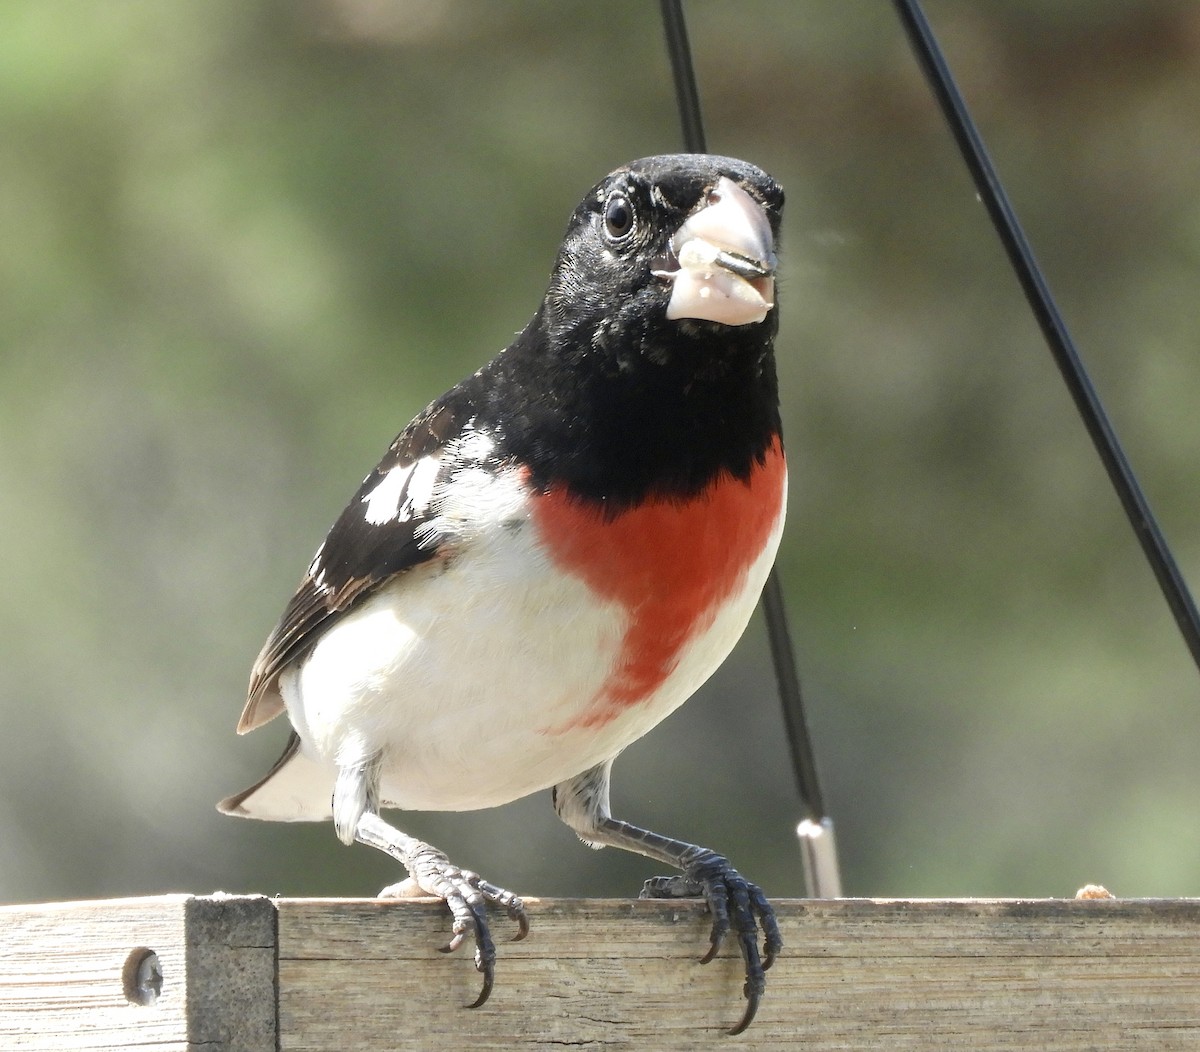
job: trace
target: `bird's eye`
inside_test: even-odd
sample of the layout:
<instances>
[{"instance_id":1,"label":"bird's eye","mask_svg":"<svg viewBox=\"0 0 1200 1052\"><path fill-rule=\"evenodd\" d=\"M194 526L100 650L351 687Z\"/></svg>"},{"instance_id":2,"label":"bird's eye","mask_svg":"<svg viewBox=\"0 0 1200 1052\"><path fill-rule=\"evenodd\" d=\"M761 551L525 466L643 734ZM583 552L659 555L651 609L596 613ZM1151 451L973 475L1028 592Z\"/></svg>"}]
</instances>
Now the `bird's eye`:
<instances>
[{"instance_id":1,"label":"bird's eye","mask_svg":"<svg viewBox=\"0 0 1200 1052\"><path fill-rule=\"evenodd\" d=\"M604 216L607 234L614 239L621 239L628 235L634 227L634 214L632 204L625 195L618 193L610 197L606 203Z\"/></svg>"}]
</instances>

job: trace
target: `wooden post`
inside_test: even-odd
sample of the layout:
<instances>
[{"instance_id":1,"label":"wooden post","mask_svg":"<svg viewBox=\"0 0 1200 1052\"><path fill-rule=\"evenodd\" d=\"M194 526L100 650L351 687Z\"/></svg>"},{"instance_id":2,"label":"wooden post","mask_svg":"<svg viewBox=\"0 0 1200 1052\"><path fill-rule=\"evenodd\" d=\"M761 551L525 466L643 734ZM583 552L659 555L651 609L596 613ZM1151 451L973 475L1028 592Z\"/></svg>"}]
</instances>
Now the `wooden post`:
<instances>
[{"instance_id":1,"label":"wooden post","mask_svg":"<svg viewBox=\"0 0 1200 1052\"><path fill-rule=\"evenodd\" d=\"M838 1050L989 1050L1200 1049L1200 900L835 900L787 900L776 903L787 947L768 977L767 994L755 1024L740 1038L723 1036L741 1014L742 971L732 946L708 967L696 963L706 943L707 915L698 901L529 900L532 934L522 943L505 943L510 923L500 914L492 922L499 950L495 991L486 1007L468 1011L479 985L468 953L440 954L449 926L444 906L432 901L306 900L180 895L151 898L0 907L0 1050L186 1050L218 1052L541 1049L561 1045L622 1049L689 1050L704 1048Z\"/></svg>"}]
</instances>

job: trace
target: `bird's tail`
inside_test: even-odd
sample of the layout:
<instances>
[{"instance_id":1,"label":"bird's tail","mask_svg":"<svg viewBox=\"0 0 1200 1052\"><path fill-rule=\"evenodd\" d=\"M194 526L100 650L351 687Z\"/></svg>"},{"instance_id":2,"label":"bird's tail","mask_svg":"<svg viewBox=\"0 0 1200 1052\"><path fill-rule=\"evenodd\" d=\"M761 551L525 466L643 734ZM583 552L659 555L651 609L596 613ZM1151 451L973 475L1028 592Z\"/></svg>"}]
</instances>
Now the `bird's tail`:
<instances>
[{"instance_id":1,"label":"bird's tail","mask_svg":"<svg viewBox=\"0 0 1200 1052\"><path fill-rule=\"evenodd\" d=\"M257 819L279 821L322 821L332 819L332 791L337 770L331 765L323 764L304 755L301 749L299 736L293 732L281 757L264 777L252 786L219 802L217 806L220 813Z\"/></svg>"}]
</instances>

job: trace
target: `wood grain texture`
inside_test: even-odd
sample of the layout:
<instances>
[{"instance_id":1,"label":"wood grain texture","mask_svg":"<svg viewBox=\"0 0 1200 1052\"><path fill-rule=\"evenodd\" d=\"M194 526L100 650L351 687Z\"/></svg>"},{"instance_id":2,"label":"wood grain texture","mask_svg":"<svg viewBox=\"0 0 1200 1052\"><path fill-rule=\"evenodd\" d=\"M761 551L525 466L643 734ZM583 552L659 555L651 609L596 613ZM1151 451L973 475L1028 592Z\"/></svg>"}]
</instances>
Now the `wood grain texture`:
<instances>
[{"instance_id":1,"label":"wood grain texture","mask_svg":"<svg viewBox=\"0 0 1200 1052\"><path fill-rule=\"evenodd\" d=\"M178 1052L202 1048L210 1052L248 1052L276 1048L275 935L276 910L266 897L176 896L0 907L0 1050L33 1050L37 1052L75 1052L79 1050ZM162 973L161 995L151 1006L132 1003L125 994L124 970L131 953L142 948L157 953Z\"/></svg>"},{"instance_id":2,"label":"wood grain texture","mask_svg":"<svg viewBox=\"0 0 1200 1052\"><path fill-rule=\"evenodd\" d=\"M459 1007L475 998L478 982L466 956L436 953L446 934L446 915L438 905L361 902L280 902L280 1018L284 1049L544 1048L554 1046L693 1050L702 1047L838 1049L1200 1049L1200 901L790 901L777 903L787 947L768 977L767 994L755 1025L741 1038L723 1036L741 1013L742 970L730 947L709 967L696 962L706 943L708 919L700 904L603 900L550 900L530 903L532 933L524 943L499 944L496 987L489 1004L474 1012ZM327 990L346 1010L330 1014L316 990ZM340 1046L349 1018L356 1043ZM494 926L498 941L507 931L502 920Z\"/></svg>"},{"instance_id":3,"label":"wood grain texture","mask_svg":"<svg viewBox=\"0 0 1200 1052\"><path fill-rule=\"evenodd\" d=\"M699 966L709 922L700 903L615 900L530 900L531 934L523 943L505 942L513 928L502 915L493 919L499 954L495 992L483 1009L465 1009L479 989L469 952L440 954L450 929L446 909L433 901L319 900L171 896L158 898L0 908L0 1050L182 1049L212 1052L547 1049L561 1045L597 1049L883 1049L1200 1050L1200 900L986 901L787 900L776 903L786 942L755 1025L738 1039L722 1034L741 1014L742 967L729 948L711 965ZM127 1003L120 974L128 953L138 945L156 949L163 964L163 994L153 1007Z\"/></svg>"}]
</instances>

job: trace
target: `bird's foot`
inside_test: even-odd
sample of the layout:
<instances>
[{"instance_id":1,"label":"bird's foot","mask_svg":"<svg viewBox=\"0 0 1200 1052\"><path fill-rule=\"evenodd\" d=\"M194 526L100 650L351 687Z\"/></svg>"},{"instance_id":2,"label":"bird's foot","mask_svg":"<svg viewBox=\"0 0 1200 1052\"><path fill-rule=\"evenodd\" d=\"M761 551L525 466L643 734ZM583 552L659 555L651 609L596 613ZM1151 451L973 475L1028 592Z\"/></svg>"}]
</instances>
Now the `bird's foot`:
<instances>
[{"instance_id":1,"label":"bird's foot","mask_svg":"<svg viewBox=\"0 0 1200 1052\"><path fill-rule=\"evenodd\" d=\"M743 1017L729 1033L738 1035L749 1026L755 1016L765 988L765 972L772 964L782 948L782 940L773 909L761 889L741 876L724 857L706 849L697 849L695 856L685 861L682 874L648 879L639 896L644 898L704 897L713 919L709 948L700 963L709 963L717 954L731 927L736 931L746 971L744 991L747 1003ZM758 941L760 925L763 937L763 949L760 956Z\"/></svg>"},{"instance_id":2,"label":"bird's foot","mask_svg":"<svg viewBox=\"0 0 1200 1052\"><path fill-rule=\"evenodd\" d=\"M519 928L512 941L519 941L528 935L529 923L522 900L513 893L488 882L475 873L455 866L438 850L426 847L406 862L411 873L410 878L383 889L379 897L411 897L415 895L430 895L445 901L453 916L452 937L440 952L453 952L471 935L475 943L475 967L483 976L482 991L469 1007L478 1008L486 1002L492 990L496 952L487 921L487 904L491 903L504 909Z\"/></svg>"}]
</instances>

